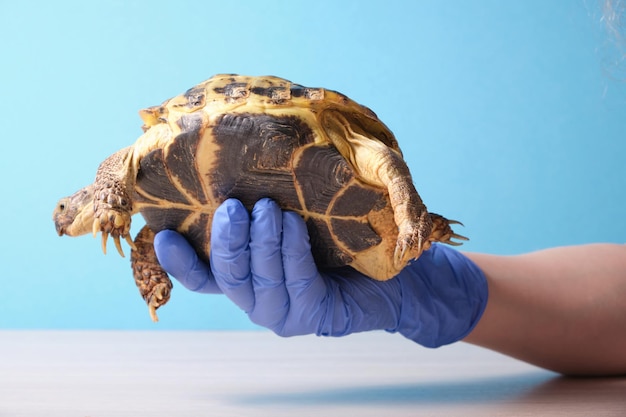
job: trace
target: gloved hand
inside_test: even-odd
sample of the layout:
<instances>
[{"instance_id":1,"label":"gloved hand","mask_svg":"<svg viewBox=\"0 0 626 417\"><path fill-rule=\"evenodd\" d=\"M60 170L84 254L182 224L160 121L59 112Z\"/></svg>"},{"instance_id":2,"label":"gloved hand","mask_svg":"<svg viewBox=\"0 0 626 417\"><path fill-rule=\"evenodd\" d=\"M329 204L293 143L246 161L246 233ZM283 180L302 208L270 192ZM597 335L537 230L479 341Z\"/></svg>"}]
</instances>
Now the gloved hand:
<instances>
[{"instance_id":1,"label":"gloved hand","mask_svg":"<svg viewBox=\"0 0 626 417\"><path fill-rule=\"evenodd\" d=\"M222 204L215 212L212 228L210 267L198 259L193 249L182 236L172 231L161 231L155 238L156 254L162 266L189 290L210 293L222 292L246 312L254 323L268 328L282 336L309 334L328 336L341 336L356 332L380 329L398 333L426 347L436 347L460 340L471 331L480 318L487 302L487 286L485 277L478 267L461 253L442 245L434 245L393 279L383 282L374 280L348 267L326 271L319 271L313 260L305 223L297 213L282 211L273 200L263 199L257 203L250 214L239 201L231 199Z\"/></svg>"}]
</instances>

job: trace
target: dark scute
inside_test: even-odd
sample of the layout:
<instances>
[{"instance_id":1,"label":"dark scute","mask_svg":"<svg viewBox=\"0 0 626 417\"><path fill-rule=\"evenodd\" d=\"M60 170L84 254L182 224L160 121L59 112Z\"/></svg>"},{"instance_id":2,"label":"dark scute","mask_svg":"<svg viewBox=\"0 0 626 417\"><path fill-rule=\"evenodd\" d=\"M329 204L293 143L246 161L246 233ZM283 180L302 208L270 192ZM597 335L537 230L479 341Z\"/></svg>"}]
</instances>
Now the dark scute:
<instances>
[{"instance_id":1,"label":"dark scute","mask_svg":"<svg viewBox=\"0 0 626 417\"><path fill-rule=\"evenodd\" d=\"M282 208L290 210L301 210L301 206L293 181L293 177L288 173L275 172L271 174L263 173L257 173L252 176L243 175L227 193L227 198L235 198L241 201L250 210L259 199L266 197L270 198L277 202Z\"/></svg>"},{"instance_id":2,"label":"dark scute","mask_svg":"<svg viewBox=\"0 0 626 417\"><path fill-rule=\"evenodd\" d=\"M294 171L300 188L303 194L305 202L309 211L317 213L326 213L333 200L342 189L353 179L354 175L352 169L338 151L332 146L315 146L304 150L297 166Z\"/></svg>"},{"instance_id":3,"label":"dark scute","mask_svg":"<svg viewBox=\"0 0 626 417\"><path fill-rule=\"evenodd\" d=\"M141 210L141 213L147 224L155 233L165 229L177 230L179 227L187 218L191 214L191 210L169 208L147 207Z\"/></svg>"},{"instance_id":4,"label":"dark scute","mask_svg":"<svg viewBox=\"0 0 626 417\"><path fill-rule=\"evenodd\" d=\"M379 210L386 205L386 193L363 184L352 184L347 187L334 203L330 214L336 216L364 216L372 210Z\"/></svg>"},{"instance_id":5,"label":"dark scute","mask_svg":"<svg viewBox=\"0 0 626 417\"><path fill-rule=\"evenodd\" d=\"M307 88L301 85L297 84L292 84L290 88L291 90L291 96L295 98L304 97L306 93L307 89Z\"/></svg>"},{"instance_id":6,"label":"dark scute","mask_svg":"<svg viewBox=\"0 0 626 417\"><path fill-rule=\"evenodd\" d=\"M265 88L261 87L253 87L251 90L252 93L258 95L267 97L271 99L275 98L275 93L286 90L286 87L280 86L276 86L274 87L269 87Z\"/></svg>"},{"instance_id":7,"label":"dark scute","mask_svg":"<svg viewBox=\"0 0 626 417\"><path fill-rule=\"evenodd\" d=\"M246 205L263 197L274 198L284 208L301 209L293 182L291 163L294 151L304 145L313 141L313 135L309 127L298 118L291 116L278 117L265 114L225 114L219 118L213 130L214 139L220 148L218 155L219 164L209 178L210 184L215 184L217 196L221 198L235 197L243 200Z\"/></svg>"},{"instance_id":8,"label":"dark scute","mask_svg":"<svg viewBox=\"0 0 626 417\"><path fill-rule=\"evenodd\" d=\"M148 197L139 193L135 192L133 195L133 202L138 203L143 203L151 205L158 205L158 199L157 199L153 197Z\"/></svg>"},{"instance_id":9,"label":"dark scute","mask_svg":"<svg viewBox=\"0 0 626 417\"><path fill-rule=\"evenodd\" d=\"M182 132L194 131L198 132L202 129L203 125L203 121L201 116L196 114L185 115L181 116L177 123Z\"/></svg>"},{"instance_id":10,"label":"dark scute","mask_svg":"<svg viewBox=\"0 0 626 417\"><path fill-rule=\"evenodd\" d=\"M208 201L203 189L196 163L196 155L198 144L200 138L198 129L179 134L167 149L165 161L172 176L176 178L180 182L186 193L190 194L199 202L204 204Z\"/></svg>"},{"instance_id":11,"label":"dark scute","mask_svg":"<svg viewBox=\"0 0 626 417\"><path fill-rule=\"evenodd\" d=\"M359 252L381 243L382 239L371 227L368 223L350 219L345 219L331 218L331 227L336 237L350 250L354 252Z\"/></svg>"},{"instance_id":12,"label":"dark scute","mask_svg":"<svg viewBox=\"0 0 626 417\"><path fill-rule=\"evenodd\" d=\"M247 83L237 82L232 82L222 87L214 88L214 91L219 94L222 94L228 97L235 98L244 98L247 94Z\"/></svg>"},{"instance_id":13,"label":"dark scute","mask_svg":"<svg viewBox=\"0 0 626 417\"><path fill-rule=\"evenodd\" d=\"M305 87L301 85L297 84L292 84L290 90L291 88L291 96L294 98L298 98L303 97L307 99L316 100L320 100L323 96L323 88L317 88Z\"/></svg>"},{"instance_id":14,"label":"dark scute","mask_svg":"<svg viewBox=\"0 0 626 417\"><path fill-rule=\"evenodd\" d=\"M187 100L186 108L193 109L198 108L204 106L205 102L205 92L204 87L195 87L186 91L184 96Z\"/></svg>"},{"instance_id":15,"label":"dark scute","mask_svg":"<svg viewBox=\"0 0 626 417\"><path fill-rule=\"evenodd\" d=\"M188 203L186 198L176 187L171 181L166 169L162 148L151 152L141 159L136 181L136 187L144 191L150 195L169 201L179 203Z\"/></svg>"},{"instance_id":16,"label":"dark scute","mask_svg":"<svg viewBox=\"0 0 626 417\"><path fill-rule=\"evenodd\" d=\"M207 213L202 213L193 224L190 225L188 229L183 233L189 242L191 242L198 255L203 261L208 262L209 260L209 253L207 253L207 248L209 248L210 240L210 217Z\"/></svg>"},{"instance_id":17,"label":"dark scute","mask_svg":"<svg viewBox=\"0 0 626 417\"><path fill-rule=\"evenodd\" d=\"M310 238L314 260L319 267L326 268L331 268L348 265L353 261L352 257L337 247L336 243L333 239L326 222L319 219L310 218L306 222Z\"/></svg>"}]
</instances>

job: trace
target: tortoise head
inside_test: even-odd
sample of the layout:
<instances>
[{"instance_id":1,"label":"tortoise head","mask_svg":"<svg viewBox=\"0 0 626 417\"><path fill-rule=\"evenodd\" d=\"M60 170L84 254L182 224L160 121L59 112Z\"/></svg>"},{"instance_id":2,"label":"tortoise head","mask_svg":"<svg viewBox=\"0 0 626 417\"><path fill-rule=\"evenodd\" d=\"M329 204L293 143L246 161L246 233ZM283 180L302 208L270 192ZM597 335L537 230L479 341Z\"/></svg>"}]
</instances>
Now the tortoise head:
<instances>
[{"instance_id":1,"label":"tortoise head","mask_svg":"<svg viewBox=\"0 0 626 417\"><path fill-rule=\"evenodd\" d=\"M68 197L60 199L53 212L53 219L57 232L61 236L65 235L76 236L91 233L94 220L94 207L93 203L94 195L94 186L90 185L85 187Z\"/></svg>"}]
</instances>

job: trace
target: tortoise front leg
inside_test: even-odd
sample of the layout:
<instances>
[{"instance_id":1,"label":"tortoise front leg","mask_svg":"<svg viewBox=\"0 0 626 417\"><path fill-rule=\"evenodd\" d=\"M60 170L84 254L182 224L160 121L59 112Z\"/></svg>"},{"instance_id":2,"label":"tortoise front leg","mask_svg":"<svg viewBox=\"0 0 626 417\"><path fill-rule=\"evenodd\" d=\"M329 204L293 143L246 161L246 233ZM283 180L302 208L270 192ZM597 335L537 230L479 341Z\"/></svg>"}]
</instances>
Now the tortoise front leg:
<instances>
[{"instance_id":1,"label":"tortoise front leg","mask_svg":"<svg viewBox=\"0 0 626 417\"><path fill-rule=\"evenodd\" d=\"M98 231L102 231L102 249L106 255L106 245L108 237L111 236L119 253L123 258L124 254L121 247L120 238L124 238L132 248L134 245L129 235L131 222L132 206L129 190L133 185L135 174L130 161L132 154L131 148L125 148L110 156L99 166L94 183L94 214L93 233L95 237Z\"/></svg>"},{"instance_id":2,"label":"tortoise front leg","mask_svg":"<svg viewBox=\"0 0 626 417\"><path fill-rule=\"evenodd\" d=\"M147 303L151 317L154 322L159 321L155 310L168 302L172 287L172 283L167 274L160 265L156 256L153 243L155 234L148 226L144 226L135 238L134 247L131 251L131 265L135 282L139 290L141 295Z\"/></svg>"}]
</instances>

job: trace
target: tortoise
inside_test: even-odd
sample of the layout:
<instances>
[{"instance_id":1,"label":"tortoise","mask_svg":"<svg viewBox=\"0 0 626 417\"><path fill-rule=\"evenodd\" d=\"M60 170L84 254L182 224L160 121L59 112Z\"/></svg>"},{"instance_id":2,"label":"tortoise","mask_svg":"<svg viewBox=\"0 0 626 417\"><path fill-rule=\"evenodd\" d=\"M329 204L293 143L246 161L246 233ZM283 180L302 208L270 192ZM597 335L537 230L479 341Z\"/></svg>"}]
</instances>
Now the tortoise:
<instances>
[{"instance_id":1,"label":"tortoise","mask_svg":"<svg viewBox=\"0 0 626 417\"><path fill-rule=\"evenodd\" d=\"M392 132L370 109L333 90L307 87L273 76L254 77L220 73L160 105L140 110L144 132L134 144L111 155L100 164L93 183L58 202L53 217L58 234L73 236L102 232L102 249L105 253L109 235L122 257L121 238L131 246L131 262L134 278L153 320L157 321L156 309L169 301L172 283L159 264L153 246L154 234L165 229L176 230L187 238L203 260L208 262L210 250L210 227L215 209L227 198L238 198L249 210L257 200L266 197L274 199L281 208L299 213L307 223L314 259L320 268L349 266L376 280L389 280L436 241L457 245L467 238L452 231L451 224L459 223L428 211L414 186L397 141ZM133 241L129 236L132 215L140 212L147 222Z\"/></svg>"}]
</instances>

